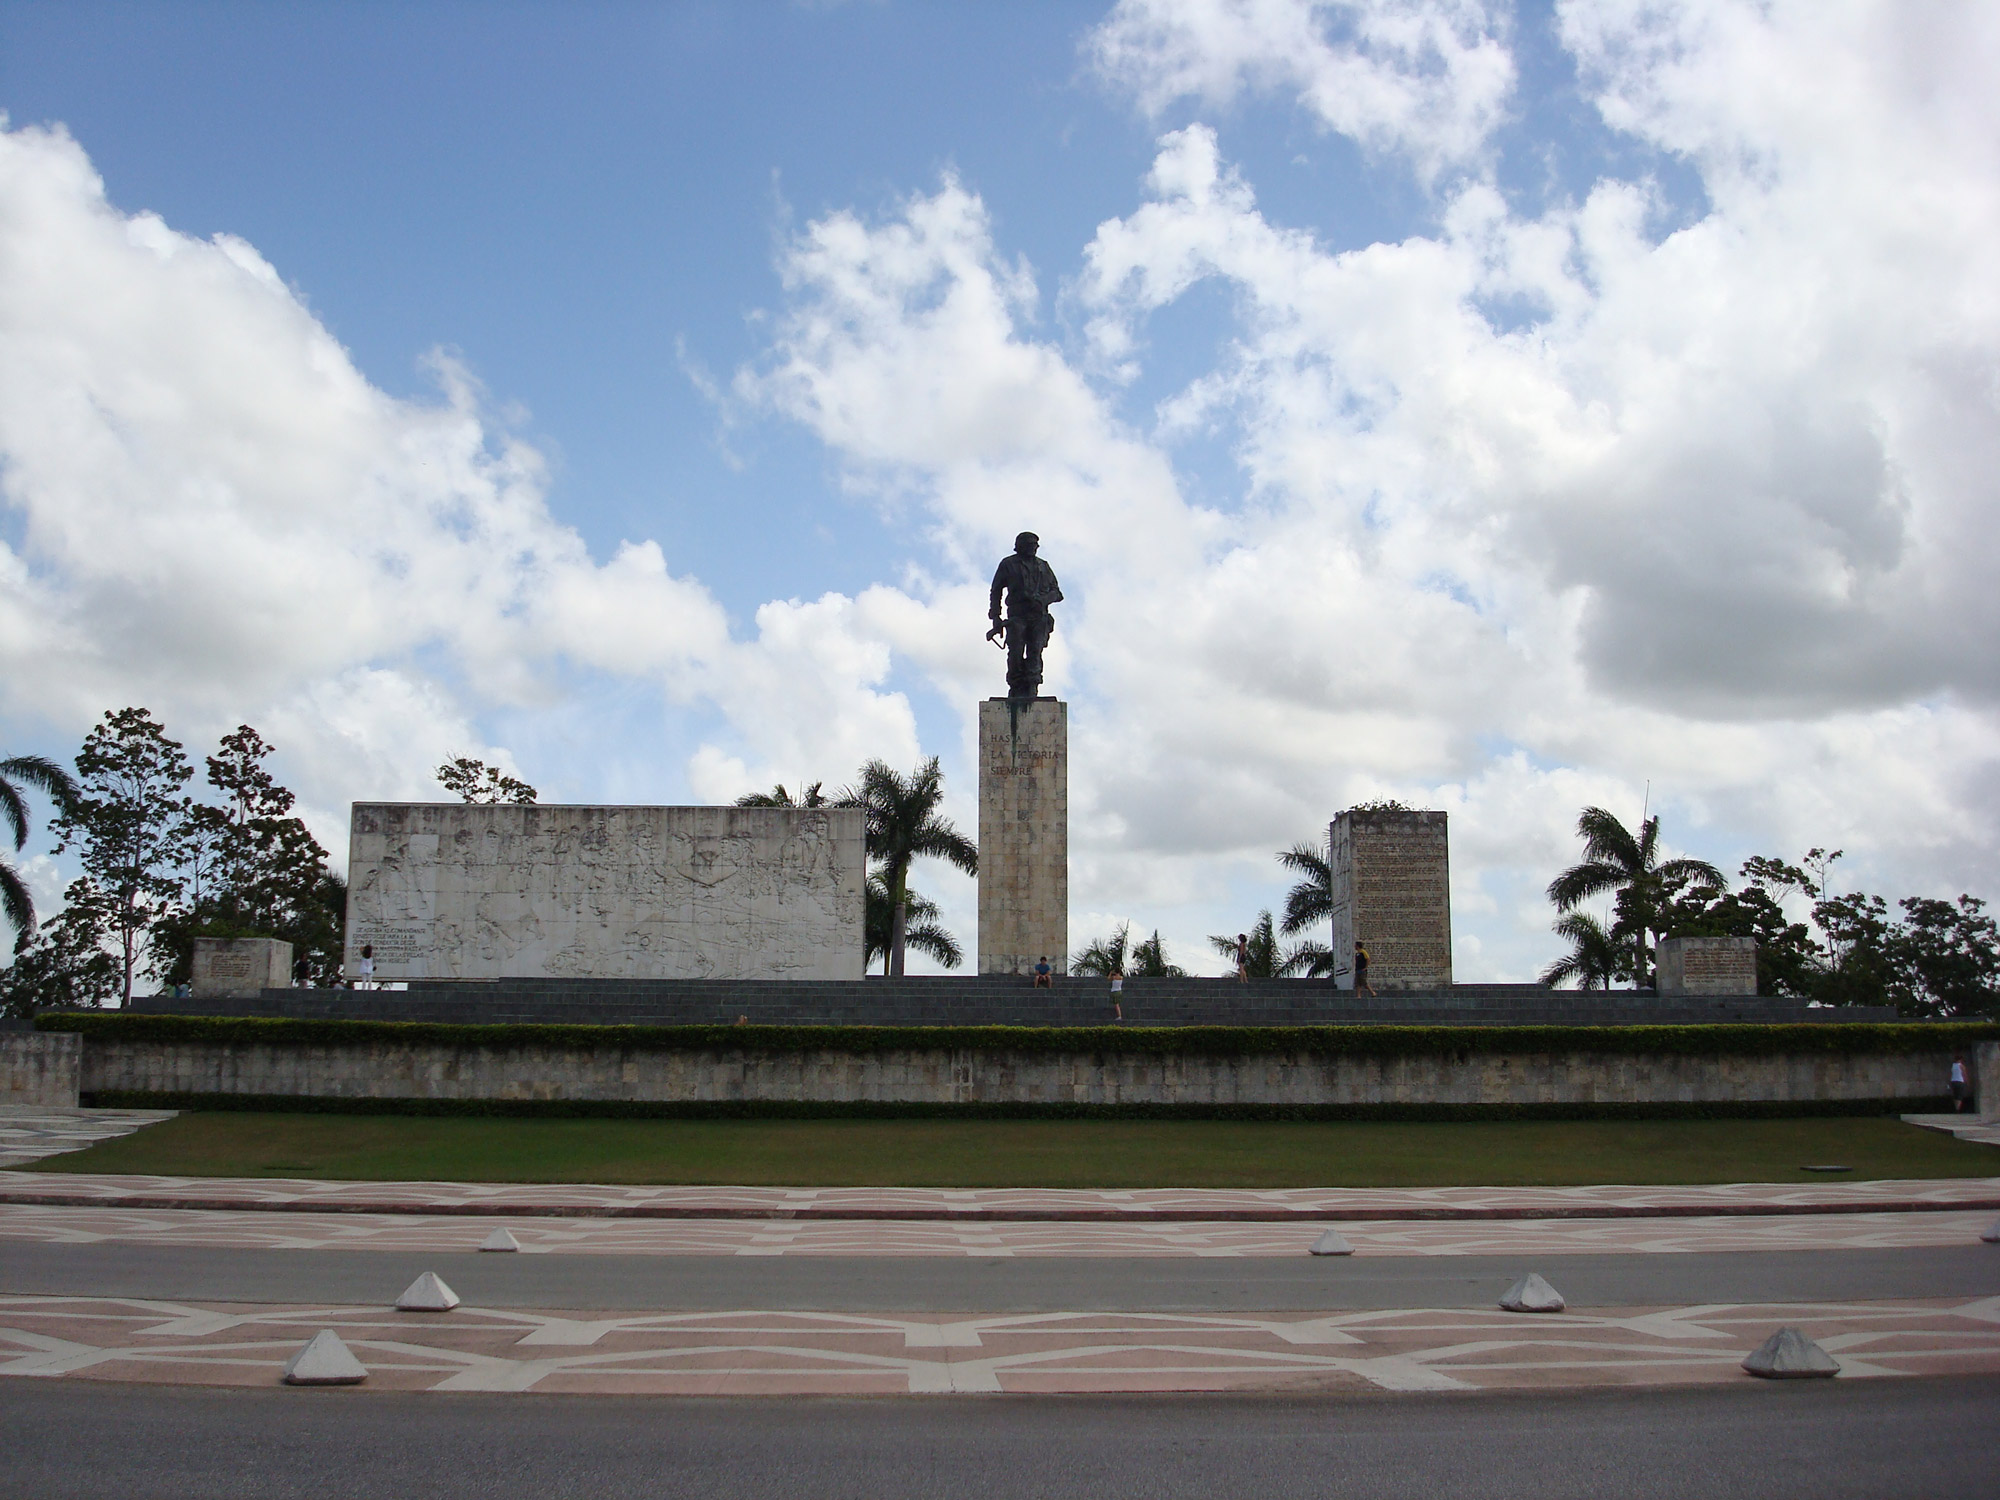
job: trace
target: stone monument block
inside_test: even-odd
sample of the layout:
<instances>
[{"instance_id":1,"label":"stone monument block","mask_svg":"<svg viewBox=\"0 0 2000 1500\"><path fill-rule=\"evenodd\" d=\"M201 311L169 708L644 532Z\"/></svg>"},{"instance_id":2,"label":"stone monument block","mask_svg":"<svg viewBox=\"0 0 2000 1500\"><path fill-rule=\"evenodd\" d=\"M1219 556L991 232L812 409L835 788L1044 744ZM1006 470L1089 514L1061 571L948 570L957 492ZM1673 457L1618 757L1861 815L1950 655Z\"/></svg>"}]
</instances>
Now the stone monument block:
<instances>
[{"instance_id":1,"label":"stone monument block","mask_svg":"<svg viewBox=\"0 0 2000 1500\"><path fill-rule=\"evenodd\" d=\"M346 965L353 973L364 945L373 946L376 979L612 978L861 979L864 960L865 815L857 809L356 803L352 812Z\"/></svg>"},{"instance_id":2,"label":"stone monument block","mask_svg":"<svg viewBox=\"0 0 2000 1500\"><path fill-rule=\"evenodd\" d=\"M1754 996L1757 992L1756 944L1752 937L1679 937L1660 940L1656 950L1657 985L1660 995Z\"/></svg>"},{"instance_id":3,"label":"stone monument block","mask_svg":"<svg viewBox=\"0 0 2000 1500\"><path fill-rule=\"evenodd\" d=\"M979 973L1027 974L1045 955L1056 974L1067 972L1067 704L1049 696L1030 699L991 698L981 702L979 724Z\"/></svg>"},{"instance_id":4,"label":"stone monument block","mask_svg":"<svg viewBox=\"0 0 2000 1500\"><path fill-rule=\"evenodd\" d=\"M223 939L195 938L193 948L190 993L197 997L252 993L268 988L286 988L292 984L293 949L290 942L266 938Z\"/></svg>"},{"instance_id":5,"label":"stone monument block","mask_svg":"<svg viewBox=\"0 0 2000 1500\"><path fill-rule=\"evenodd\" d=\"M1351 810L1341 813L1329 828L1334 950L1337 960L1336 985L1343 989L1354 989L1353 950L1358 939L1370 955L1369 984L1380 993L1448 991L1452 983L1452 968L1447 815L1443 811Z\"/></svg>"}]
</instances>

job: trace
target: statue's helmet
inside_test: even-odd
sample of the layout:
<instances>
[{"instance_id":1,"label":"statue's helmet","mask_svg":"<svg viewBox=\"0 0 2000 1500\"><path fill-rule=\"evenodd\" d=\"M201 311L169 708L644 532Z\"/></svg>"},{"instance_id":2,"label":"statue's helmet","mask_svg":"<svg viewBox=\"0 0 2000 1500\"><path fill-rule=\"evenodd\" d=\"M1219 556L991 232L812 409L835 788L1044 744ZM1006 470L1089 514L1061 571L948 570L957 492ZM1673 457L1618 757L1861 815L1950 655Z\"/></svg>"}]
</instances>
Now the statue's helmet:
<instances>
[{"instance_id":1,"label":"statue's helmet","mask_svg":"<svg viewBox=\"0 0 2000 1500\"><path fill-rule=\"evenodd\" d=\"M1016 552L1037 548L1039 544L1039 538L1037 534L1030 531L1024 531L1016 535L1015 544Z\"/></svg>"}]
</instances>

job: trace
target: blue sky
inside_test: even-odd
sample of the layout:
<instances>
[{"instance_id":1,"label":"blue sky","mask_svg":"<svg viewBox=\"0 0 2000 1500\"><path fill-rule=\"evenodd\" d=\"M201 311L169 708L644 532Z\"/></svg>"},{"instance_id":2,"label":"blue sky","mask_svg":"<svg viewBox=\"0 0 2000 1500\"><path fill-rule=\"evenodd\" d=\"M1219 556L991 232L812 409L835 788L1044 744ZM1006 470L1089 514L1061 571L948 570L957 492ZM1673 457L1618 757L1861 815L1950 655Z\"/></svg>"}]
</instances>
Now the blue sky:
<instances>
[{"instance_id":1,"label":"blue sky","mask_svg":"<svg viewBox=\"0 0 2000 1500\"><path fill-rule=\"evenodd\" d=\"M998 686L973 599L1004 535L1037 524L1070 593L1057 670L1080 718L1075 940L1128 917L1189 948L1282 890L1269 854L1363 796L1392 795L1453 811L1464 977L1524 977L1552 948L1538 897L1584 800L1666 808L1670 840L1723 861L1838 842L1891 893L1992 887L1993 679L1983 657L1986 377L1996 346L1980 297L1994 186L1965 126L1994 37L1977 16L1919 25L1882 6L1517 7L1466 0L1127 0L1123 5L0 5L0 102L11 122L14 256L156 214L187 277L205 254L236 287L158 278L163 250L33 282L34 306L0 329L5 558L37 609L0 620L8 744L67 753L109 699L149 702L193 742L248 718L270 731L330 844L347 798L420 794L439 744L509 759L549 794L575 800L704 800L777 776L848 776L860 754L943 753L968 824L970 703ZM301 389L252 412L259 379L317 324L380 404L376 427L311 448L346 397ZM152 406L121 407L120 371L171 385L190 347L207 376L183 383L171 441L139 442ZM84 409L122 444L114 476L41 443ZM188 543L166 575L100 541L126 520ZM533 472L490 525L493 474L431 480L531 450ZM661 571L602 605L623 544L656 544ZM455 409L477 425L471 448L399 465ZM376 512L288 467L304 463L405 497ZM437 513L394 546L414 558L407 593L382 574L383 529ZM284 289L260 302L216 237L251 247ZM269 600L213 559L254 531ZM44 351L71 338L96 361L70 391ZM948 916L970 931L969 889L937 877ZM477 394L442 396L437 350ZM171 334L173 299L216 297Z\"/></svg>"}]
</instances>

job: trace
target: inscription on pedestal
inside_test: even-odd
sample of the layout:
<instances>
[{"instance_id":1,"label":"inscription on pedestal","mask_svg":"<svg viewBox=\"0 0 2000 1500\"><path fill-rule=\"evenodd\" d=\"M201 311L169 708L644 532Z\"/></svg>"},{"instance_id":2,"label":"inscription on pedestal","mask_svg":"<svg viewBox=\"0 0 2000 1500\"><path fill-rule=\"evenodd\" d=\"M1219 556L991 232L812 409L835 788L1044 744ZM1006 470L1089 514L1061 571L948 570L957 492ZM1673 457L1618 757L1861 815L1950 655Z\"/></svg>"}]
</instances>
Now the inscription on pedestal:
<instances>
[{"instance_id":1,"label":"inscription on pedestal","mask_svg":"<svg viewBox=\"0 0 2000 1500\"><path fill-rule=\"evenodd\" d=\"M1659 994L1745 996L1757 994L1756 940L1748 937L1680 937L1663 939L1657 946L1656 959Z\"/></svg>"},{"instance_id":2,"label":"inscription on pedestal","mask_svg":"<svg viewBox=\"0 0 2000 1500\"><path fill-rule=\"evenodd\" d=\"M1377 991L1444 991L1452 984L1447 814L1440 811L1371 810L1342 812L1330 828L1333 911L1333 947L1339 966L1335 982L1342 989L1355 988L1354 947L1358 939L1369 954L1368 983Z\"/></svg>"},{"instance_id":3,"label":"inscription on pedestal","mask_svg":"<svg viewBox=\"0 0 2000 1500\"><path fill-rule=\"evenodd\" d=\"M227 939L196 938L193 945L190 992L199 997L254 993L265 988L287 988L292 982L292 943L268 938Z\"/></svg>"},{"instance_id":4,"label":"inscription on pedestal","mask_svg":"<svg viewBox=\"0 0 2000 1500\"><path fill-rule=\"evenodd\" d=\"M1044 955L1056 973L1067 972L1067 705L1051 697L1025 700L989 699L980 704L979 972L1029 974Z\"/></svg>"}]
</instances>

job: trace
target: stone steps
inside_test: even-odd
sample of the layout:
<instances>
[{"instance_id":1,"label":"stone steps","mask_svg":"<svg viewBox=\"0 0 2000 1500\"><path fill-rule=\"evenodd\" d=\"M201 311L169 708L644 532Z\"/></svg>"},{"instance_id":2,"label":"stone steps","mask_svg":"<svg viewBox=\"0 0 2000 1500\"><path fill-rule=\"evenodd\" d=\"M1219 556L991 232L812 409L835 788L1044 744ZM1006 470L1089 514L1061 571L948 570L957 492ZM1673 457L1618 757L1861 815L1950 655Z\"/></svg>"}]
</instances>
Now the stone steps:
<instances>
[{"instance_id":1,"label":"stone steps","mask_svg":"<svg viewBox=\"0 0 2000 1500\"><path fill-rule=\"evenodd\" d=\"M997 1025L1065 1027L1106 1025L1112 1018L1104 980L1064 977L1044 991L1018 978L923 976L850 982L607 980L533 979L462 983L421 980L400 991L267 989L256 995L199 998L147 997L133 1002L138 1013L396 1020L488 1024L673 1025L732 1023L740 1016L765 1025ZM1127 1024L1274 1026L1348 1024L1601 1025L1893 1020L1888 1009L1811 1010L1793 1001L1754 997L1675 997L1550 991L1534 985L1469 985L1442 992L1356 998L1325 981L1188 979L1128 980L1123 1005Z\"/></svg>"}]
</instances>

